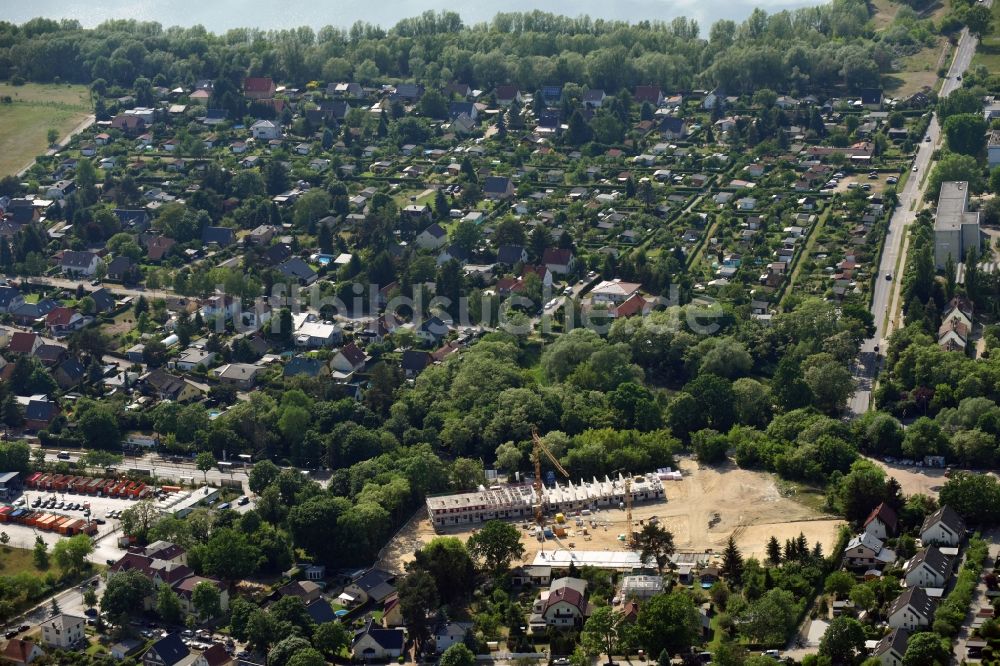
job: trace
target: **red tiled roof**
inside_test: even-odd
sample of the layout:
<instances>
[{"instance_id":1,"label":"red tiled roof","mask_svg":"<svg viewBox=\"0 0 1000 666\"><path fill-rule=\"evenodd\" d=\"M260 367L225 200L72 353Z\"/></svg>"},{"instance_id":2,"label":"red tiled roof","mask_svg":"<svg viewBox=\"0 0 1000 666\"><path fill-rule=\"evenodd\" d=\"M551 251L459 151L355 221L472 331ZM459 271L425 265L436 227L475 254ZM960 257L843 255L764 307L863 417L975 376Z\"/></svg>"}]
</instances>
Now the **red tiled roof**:
<instances>
[{"instance_id":1,"label":"red tiled roof","mask_svg":"<svg viewBox=\"0 0 1000 666\"><path fill-rule=\"evenodd\" d=\"M58 307L50 311L46 316L46 323L50 326L65 326L69 324L72 319L73 315L77 314L75 311L67 307Z\"/></svg>"},{"instance_id":2,"label":"red tiled roof","mask_svg":"<svg viewBox=\"0 0 1000 666\"><path fill-rule=\"evenodd\" d=\"M869 516L864 523L865 527L878 517L891 531L895 532L898 521L896 513L892 508L883 502L876 507Z\"/></svg>"},{"instance_id":3,"label":"red tiled roof","mask_svg":"<svg viewBox=\"0 0 1000 666\"><path fill-rule=\"evenodd\" d=\"M268 92L274 89L274 85L273 80L269 77L249 77L244 80L244 90L250 92Z\"/></svg>"}]
</instances>

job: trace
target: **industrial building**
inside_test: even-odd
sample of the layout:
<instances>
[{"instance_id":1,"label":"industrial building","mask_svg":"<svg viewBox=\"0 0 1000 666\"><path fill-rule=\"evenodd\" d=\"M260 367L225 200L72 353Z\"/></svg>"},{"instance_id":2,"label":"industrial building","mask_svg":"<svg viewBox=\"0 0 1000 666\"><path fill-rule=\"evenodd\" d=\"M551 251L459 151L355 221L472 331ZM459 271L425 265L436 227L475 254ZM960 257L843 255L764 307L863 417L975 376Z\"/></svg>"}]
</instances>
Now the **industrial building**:
<instances>
[{"instance_id":1,"label":"industrial building","mask_svg":"<svg viewBox=\"0 0 1000 666\"><path fill-rule=\"evenodd\" d=\"M945 269L949 256L955 264L963 262L968 251L973 248L980 252L980 231L979 212L969 212L968 207L969 186L967 182L950 181L942 183L936 213L934 228L934 247L935 265L938 270Z\"/></svg>"},{"instance_id":2,"label":"industrial building","mask_svg":"<svg viewBox=\"0 0 1000 666\"><path fill-rule=\"evenodd\" d=\"M533 517L533 508L537 503L534 488L530 485L497 486L472 492L427 498L428 513L434 528L481 522L496 519L525 519ZM542 487L542 511L567 513L611 506L618 506L624 503L626 478L620 475L614 479L606 476L603 480L581 481ZM661 478L655 474L632 476L630 493L634 502L661 500L665 496Z\"/></svg>"}]
</instances>

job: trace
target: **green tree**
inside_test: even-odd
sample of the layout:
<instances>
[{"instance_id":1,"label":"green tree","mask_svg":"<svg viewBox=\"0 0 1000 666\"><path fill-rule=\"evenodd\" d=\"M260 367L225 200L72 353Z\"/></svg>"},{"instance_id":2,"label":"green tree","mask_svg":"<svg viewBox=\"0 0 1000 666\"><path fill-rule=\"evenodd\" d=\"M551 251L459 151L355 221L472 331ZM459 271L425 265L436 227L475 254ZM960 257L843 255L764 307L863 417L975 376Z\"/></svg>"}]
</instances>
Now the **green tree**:
<instances>
[{"instance_id":1,"label":"green tree","mask_svg":"<svg viewBox=\"0 0 1000 666\"><path fill-rule=\"evenodd\" d=\"M701 625L700 615L692 599L685 592L675 591L667 594L656 595L640 607L636 623L642 643L650 654L660 654L663 650L672 655L686 652L697 639Z\"/></svg>"},{"instance_id":2,"label":"green tree","mask_svg":"<svg viewBox=\"0 0 1000 666\"><path fill-rule=\"evenodd\" d=\"M946 153L936 164L928 178L925 199L929 201L937 201L942 183L950 181L965 181L969 183L970 191L979 192L983 190L985 183L981 169L975 157L967 155L952 153Z\"/></svg>"},{"instance_id":3,"label":"green tree","mask_svg":"<svg viewBox=\"0 0 1000 666\"><path fill-rule=\"evenodd\" d=\"M307 649L311 648L309 641L301 636L292 635L281 639L267 652L267 663L270 666L287 666L288 663L295 654Z\"/></svg>"},{"instance_id":4,"label":"green tree","mask_svg":"<svg viewBox=\"0 0 1000 666\"><path fill-rule=\"evenodd\" d=\"M593 658L603 654L607 655L610 664L611 656L618 653L618 646L619 628L622 622L623 615L616 612L611 606L602 606L592 612L591 616L585 622L580 638L582 648L587 656Z\"/></svg>"},{"instance_id":5,"label":"green tree","mask_svg":"<svg viewBox=\"0 0 1000 666\"><path fill-rule=\"evenodd\" d=\"M220 591L215 583L207 581L202 581L195 586L192 592L192 603L200 619L207 620L218 616L222 612L221 603L221 595Z\"/></svg>"},{"instance_id":6,"label":"green tree","mask_svg":"<svg viewBox=\"0 0 1000 666\"><path fill-rule=\"evenodd\" d=\"M834 663L845 664L854 663L858 655L863 654L866 637L863 627L855 618L840 616L833 619L822 637L819 648L819 654L830 658Z\"/></svg>"},{"instance_id":7,"label":"green tree","mask_svg":"<svg viewBox=\"0 0 1000 666\"><path fill-rule=\"evenodd\" d=\"M263 460L255 463L250 472L248 479L248 484L251 492L258 495L278 477L280 470L274 463L269 460Z\"/></svg>"},{"instance_id":8,"label":"green tree","mask_svg":"<svg viewBox=\"0 0 1000 666\"><path fill-rule=\"evenodd\" d=\"M944 666L950 662L951 650L948 641L934 632L920 632L910 636L903 659L903 666Z\"/></svg>"},{"instance_id":9,"label":"green tree","mask_svg":"<svg viewBox=\"0 0 1000 666\"><path fill-rule=\"evenodd\" d=\"M340 655L342 651L350 645L351 637L342 622L336 621L331 621L318 625L313 636L313 645L326 657L332 660Z\"/></svg>"},{"instance_id":10,"label":"green tree","mask_svg":"<svg viewBox=\"0 0 1000 666\"><path fill-rule=\"evenodd\" d=\"M153 593L153 586L149 579L141 572L137 570L130 570L117 573L109 577L100 604L102 613L108 617L115 618L126 616L137 615L142 612L144 599Z\"/></svg>"},{"instance_id":11,"label":"green tree","mask_svg":"<svg viewBox=\"0 0 1000 666\"><path fill-rule=\"evenodd\" d=\"M468 550L473 558L482 562L486 570L497 576L506 571L509 567L512 560L521 558L525 552L520 540L520 534L516 526L499 520L493 520L488 522L468 540Z\"/></svg>"},{"instance_id":12,"label":"green tree","mask_svg":"<svg viewBox=\"0 0 1000 666\"><path fill-rule=\"evenodd\" d=\"M743 557L736 544L735 538L732 534L728 537L727 544L722 555L722 566L721 570L728 580L733 582L734 584L741 580L743 569Z\"/></svg>"},{"instance_id":13,"label":"green tree","mask_svg":"<svg viewBox=\"0 0 1000 666\"><path fill-rule=\"evenodd\" d=\"M179 624L183 618L183 613L179 596L165 583L161 583L157 591L156 604L156 611L158 615L164 622L172 624Z\"/></svg>"},{"instance_id":14,"label":"green tree","mask_svg":"<svg viewBox=\"0 0 1000 666\"><path fill-rule=\"evenodd\" d=\"M49 559L48 546L44 540L39 536L37 535L33 549L33 560L35 568L42 570L48 569L49 565Z\"/></svg>"},{"instance_id":15,"label":"green tree","mask_svg":"<svg viewBox=\"0 0 1000 666\"><path fill-rule=\"evenodd\" d=\"M476 662L474 653L463 643L456 643L444 651L439 661L439 666L475 666Z\"/></svg>"},{"instance_id":16,"label":"green tree","mask_svg":"<svg viewBox=\"0 0 1000 666\"><path fill-rule=\"evenodd\" d=\"M943 129L945 134L949 150L955 153L975 156L982 152L986 142L985 134L988 128L987 123L982 113L970 113L968 114L959 114L951 116L944 121Z\"/></svg>"},{"instance_id":17,"label":"green tree","mask_svg":"<svg viewBox=\"0 0 1000 666\"><path fill-rule=\"evenodd\" d=\"M474 587L475 566L466 546L460 539L453 537L437 537L414 554L413 569L426 571L433 579L436 592L445 604L460 605L467 601Z\"/></svg>"},{"instance_id":18,"label":"green tree","mask_svg":"<svg viewBox=\"0 0 1000 666\"><path fill-rule=\"evenodd\" d=\"M420 569L416 569L405 576L397 585L400 610L403 620L418 648L423 645L430 635L431 626L429 619L438 610L439 600L437 588L434 578L428 573Z\"/></svg>"},{"instance_id":19,"label":"green tree","mask_svg":"<svg viewBox=\"0 0 1000 666\"><path fill-rule=\"evenodd\" d=\"M662 574L669 561L669 557L676 552L672 533L657 523L647 522L640 531L636 533L634 546L640 553L641 560L645 562L651 559L655 561L658 572Z\"/></svg>"},{"instance_id":20,"label":"green tree","mask_svg":"<svg viewBox=\"0 0 1000 666\"><path fill-rule=\"evenodd\" d=\"M53 548L52 555L59 567L65 572L72 574L78 574L87 564L87 558L94 550L93 542L89 536L84 534L80 534L69 538L60 540Z\"/></svg>"},{"instance_id":21,"label":"green tree","mask_svg":"<svg viewBox=\"0 0 1000 666\"><path fill-rule=\"evenodd\" d=\"M217 464L214 455L210 452L204 451L199 453L198 453L195 459L195 465L198 470L203 472L204 477L203 480L207 485L207 472L211 470Z\"/></svg>"}]
</instances>

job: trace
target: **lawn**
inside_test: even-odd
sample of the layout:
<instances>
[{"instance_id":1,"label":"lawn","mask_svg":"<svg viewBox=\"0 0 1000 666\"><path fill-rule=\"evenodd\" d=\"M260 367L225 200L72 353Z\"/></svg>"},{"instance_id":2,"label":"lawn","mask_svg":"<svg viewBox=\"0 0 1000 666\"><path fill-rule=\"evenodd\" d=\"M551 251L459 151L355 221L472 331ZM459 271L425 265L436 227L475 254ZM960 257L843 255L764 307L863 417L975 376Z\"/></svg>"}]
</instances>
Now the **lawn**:
<instances>
[{"instance_id":1,"label":"lawn","mask_svg":"<svg viewBox=\"0 0 1000 666\"><path fill-rule=\"evenodd\" d=\"M983 38L978 46L971 65L971 70L975 70L978 66L984 66L991 72L1000 71L1000 34L994 34ZM992 6L993 20L995 26L1000 20L1000 2L994 2Z\"/></svg>"},{"instance_id":2,"label":"lawn","mask_svg":"<svg viewBox=\"0 0 1000 666\"><path fill-rule=\"evenodd\" d=\"M925 48L918 52L902 59L900 71L885 78L886 89L892 92L894 96L906 96L920 91L926 87L934 88L938 81L938 69L948 63L948 58L951 54L951 47L944 38L939 38L938 43L932 47ZM943 52L947 54L942 57Z\"/></svg>"},{"instance_id":3,"label":"lawn","mask_svg":"<svg viewBox=\"0 0 1000 666\"><path fill-rule=\"evenodd\" d=\"M25 549L9 547L0 547L0 575L5 576L11 576L23 573L28 573L34 575L44 575L45 573L52 572L58 576L60 572L56 564L50 560L50 567L46 570L40 570L35 567L33 557L33 551Z\"/></svg>"},{"instance_id":4,"label":"lawn","mask_svg":"<svg viewBox=\"0 0 1000 666\"><path fill-rule=\"evenodd\" d=\"M90 110L87 89L83 86L30 84L15 86L5 83L0 85L0 99L11 98L11 103L0 103L0 176L12 175L25 167L35 157L47 149L47 133L50 128L57 130L60 141L89 114Z\"/></svg>"}]
</instances>

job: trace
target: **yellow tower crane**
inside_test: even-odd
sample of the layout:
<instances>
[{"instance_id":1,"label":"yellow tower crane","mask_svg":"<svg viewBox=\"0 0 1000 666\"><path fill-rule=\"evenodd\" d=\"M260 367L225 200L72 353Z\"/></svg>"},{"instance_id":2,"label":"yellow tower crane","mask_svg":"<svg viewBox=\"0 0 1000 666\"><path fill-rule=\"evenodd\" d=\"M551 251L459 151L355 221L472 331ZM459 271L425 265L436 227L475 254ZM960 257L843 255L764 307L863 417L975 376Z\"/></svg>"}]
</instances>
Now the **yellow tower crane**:
<instances>
[{"instance_id":1,"label":"yellow tower crane","mask_svg":"<svg viewBox=\"0 0 1000 666\"><path fill-rule=\"evenodd\" d=\"M559 462L552 452L546 447L537 433L537 429L532 429L532 435L533 445L532 458L534 465L535 478L534 482L535 500L535 521L540 526L544 526L543 503L542 493L543 487L541 472L541 456L543 453L556 469L568 479L570 475Z\"/></svg>"}]
</instances>

